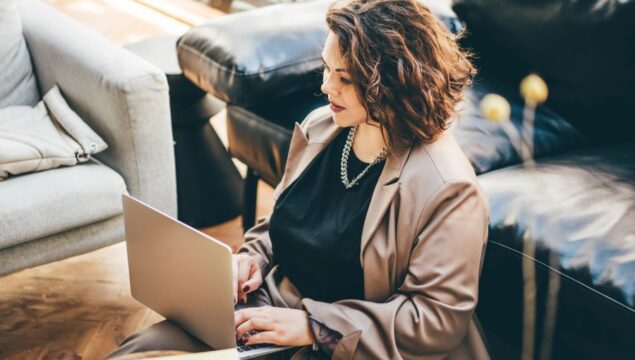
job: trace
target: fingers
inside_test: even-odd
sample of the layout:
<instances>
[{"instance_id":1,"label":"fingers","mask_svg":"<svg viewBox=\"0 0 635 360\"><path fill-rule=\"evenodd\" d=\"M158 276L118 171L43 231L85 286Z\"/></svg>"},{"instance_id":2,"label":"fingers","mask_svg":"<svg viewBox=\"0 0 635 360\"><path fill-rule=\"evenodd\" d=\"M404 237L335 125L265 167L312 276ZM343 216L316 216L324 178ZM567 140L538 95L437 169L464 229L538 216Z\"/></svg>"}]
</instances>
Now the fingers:
<instances>
[{"instance_id":1,"label":"fingers","mask_svg":"<svg viewBox=\"0 0 635 360\"><path fill-rule=\"evenodd\" d=\"M252 308L245 308L247 309L242 309L234 312L234 318L235 326L237 327L241 325L244 322L251 318L251 314Z\"/></svg>"},{"instance_id":2,"label":"fingers","mask_svg":"<svg viewBox=\"0 0 635 360\"><path fill-rule=\"evenodd\" d=\"M233 280L232 285L233 299L234 305L236 305L238 300L238 275L237 277L238 271L238 260L237 256L232 256L232 268Z\"/></svg>"},{"instance_id":3,"label":"fingers","mask_svg":"<svg viewBox=\"0 0 635 360\"><path fill-rule=\"evenodd\" d=\"M246 294L251 292L257 289L262 283L262 279L261 270L255 262L252 262L252 268L248 280L244 282L241 286L241 291Z\"/></svg>"},{"instance_id":4,"label":"fingers","mask_svg":"<svg viewBox=\"0 0 635 360\"><path fill-rule=\"evenodd\" d=\"M268 318L266 310L263 312L264 308L269 308L269 306L265 306L261 307L254 307L246 308L236 311L234 315L235 326L237 327L246 321L252 318L257 317Z\"/></svg>"},{"instance_id":5,"label":"fingers","mask_svg":"<svg viewBox=\"0 0 635 360\"><path fill-rule=\"evenodd\" d=\"M237 270L236 274L237 300L247 304L247 294L256 289L262 284L262 278L260 269L255 260L249 255L240 254L236 256Z\"/></svg>"},{"instance_id":6,"label":"fingers","mask_svg":"<svg viewBox=\"0 0 635 360\"><path fill-rule=\"evenodd\" d=\"M238 289L237 292L238 300L247 303L247 294L254 291L261 286L263 282L260 268L255 260L250 256L238 256L237 265L238 269L237 282Z\"/></svg>"},{"instance_id":7,"label":"fingers","mask_svg":"<svg viewBox=\"0 0 635 360\"><path fill-rule=\"evenodd\" d=\"M244 256L239 256L238 259L238 274L237 278L238 278L239 293L243 291L240 287L249 279L250 271L251 270L248 258L242 257Z\"/></svg>"},{"instance_id":8,"label":"fingers","mask_svg":"<svg viewBox=\"0 0 635 360\"><path fill-rule=\"evenodd\" d=\"M267 318L268 313L261 311L263 308L246 308L235 312L234 320L235 322L237 336L237 340L241 338L246 333L252 330L267 330L271 328L271 320Z\"/></svg>"},{"instance_id":9,"label":"fingers","mask_svg":"<svg viewBox=\"0 0 635 360\"><path fill-rule=\"evenodd\" d=\"M301 346L311 344L312 338L308 321L308 317L305 311L299 310L279 308L268 306L249 308L236 311L235 316L237 339L243 338L246 344L257 344L266 343L278 345ZM245 340L244 335L254 330L260 331L252 335L248 335Z\"/></svg>"},{"instance_id":10,"label":"fingers","mask_svg":"<svg viewBox=\"0 0 635 360\"><path fill-rule=\"evenodd\" d=\"M273 331L263 331L265 332L260 332L250 336L246 339L245 344L249 345L258 344L267 344L282 345L281 337L277 333Z\"/></svg>"},{"instance_id":11,"label":"fingers","mask_svg":"<svg viewBox=\"0 0 635 360\"><path fill-rule=\"evenodd\" d=\"M246 334L254 330L264 331L273 330L273 327L270 320L262 318L251 318L240 325L236 329L236 336L237 340L242 338Z\"/></svg>"}]
</instances>

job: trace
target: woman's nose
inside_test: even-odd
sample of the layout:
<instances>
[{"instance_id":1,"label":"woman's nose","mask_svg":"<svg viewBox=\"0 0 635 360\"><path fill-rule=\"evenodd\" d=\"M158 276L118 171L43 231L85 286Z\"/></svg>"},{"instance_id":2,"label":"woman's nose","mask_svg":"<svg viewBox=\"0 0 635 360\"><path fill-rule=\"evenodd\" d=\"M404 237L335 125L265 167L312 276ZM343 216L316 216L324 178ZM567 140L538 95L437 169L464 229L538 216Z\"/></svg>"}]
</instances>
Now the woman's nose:
<instances>
[{"instance_id":1,"label":"woman's nose","mask_svg":"<svg viewBox=\"0 0 635 360\"><path fill-rule=\"evenodd\" d=\"M329 95L339 95L339 91L334 85L330 78L325 76L323 82L321 86L321 90L324 94Z\"/></svg>"}]
</instances>

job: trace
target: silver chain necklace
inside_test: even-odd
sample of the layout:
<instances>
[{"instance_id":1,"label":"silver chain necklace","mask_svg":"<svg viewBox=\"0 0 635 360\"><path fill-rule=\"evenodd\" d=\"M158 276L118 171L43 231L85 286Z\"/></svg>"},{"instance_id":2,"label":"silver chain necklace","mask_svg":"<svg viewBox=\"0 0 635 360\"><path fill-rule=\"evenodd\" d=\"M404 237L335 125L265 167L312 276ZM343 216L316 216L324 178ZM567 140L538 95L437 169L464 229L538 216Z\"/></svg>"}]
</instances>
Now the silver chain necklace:
<instances>
[{"instance_id":1,"label":"silver chain necklace","mask_svg":"<svg viewBox=\"0 0 635 360\"><path fill-rule=\"evenodd\" d=\"M342 152L341 161L341 180L347 190L359 184L359 182L365 174L369 171L371 167L377 164L382 161L387 157L387 153L385 147L381 152L371 163L366 166L366 168L351 181L349 181L348 172L348 160L350 153L357 126L353 126L350 130L344 147Z\"/></svg>"}]
</instances>

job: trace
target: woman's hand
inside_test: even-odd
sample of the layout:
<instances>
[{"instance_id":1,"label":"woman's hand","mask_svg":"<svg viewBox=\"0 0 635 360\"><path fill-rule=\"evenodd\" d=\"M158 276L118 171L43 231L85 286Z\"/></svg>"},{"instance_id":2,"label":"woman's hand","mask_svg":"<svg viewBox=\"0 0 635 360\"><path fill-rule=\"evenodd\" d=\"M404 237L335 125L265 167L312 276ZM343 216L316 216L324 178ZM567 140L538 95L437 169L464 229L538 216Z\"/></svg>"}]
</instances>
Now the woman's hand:
<instances>
[{"instance_id":1,"label":"woman's hand","mask_svg":"<svg viewBox=\"0 0 635 360\"><path fill-rule=\"evenodd\" d=\"M262 331L248 337L245 341L247 345L264 343L282 346L302 346L312 344L313 340L307 312L300 310L266 306L241 309L235 312L235 319L237 338L239 340L247 333L253 330Z\"/></svg>"},{"instance_id":2,"label":"woman's hand","mask_svg":"<svg viewBox=\"0 0 635 360\"><path fill-rule=\"evenodd\" d=\"M253 257L244 253L242 253L233 255L233 272L234 278L233 284L234 304L237 304L240 299L243 303L247 303L247 294L259 288L263 282L262 274L259 266Z\"/></svg>"}]
</instances>

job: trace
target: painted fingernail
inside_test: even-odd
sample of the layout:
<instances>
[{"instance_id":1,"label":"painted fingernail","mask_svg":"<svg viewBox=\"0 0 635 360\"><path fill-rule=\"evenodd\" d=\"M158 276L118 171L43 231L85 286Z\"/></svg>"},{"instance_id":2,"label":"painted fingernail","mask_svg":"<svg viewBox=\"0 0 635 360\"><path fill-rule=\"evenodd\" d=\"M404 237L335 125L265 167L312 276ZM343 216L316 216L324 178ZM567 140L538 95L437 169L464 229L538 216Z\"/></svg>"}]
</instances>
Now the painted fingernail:
<instances>
[{"instance_id":1,"label":"painted fingernail","mask_svg":"<svg viewBox=\"0 0 635 360\"><path fill-rule=\"evenodd\" d=\"M243 285L242 290L244 292L248 292L250 288L249 285Z\"/></svg>"}]
</instances>

